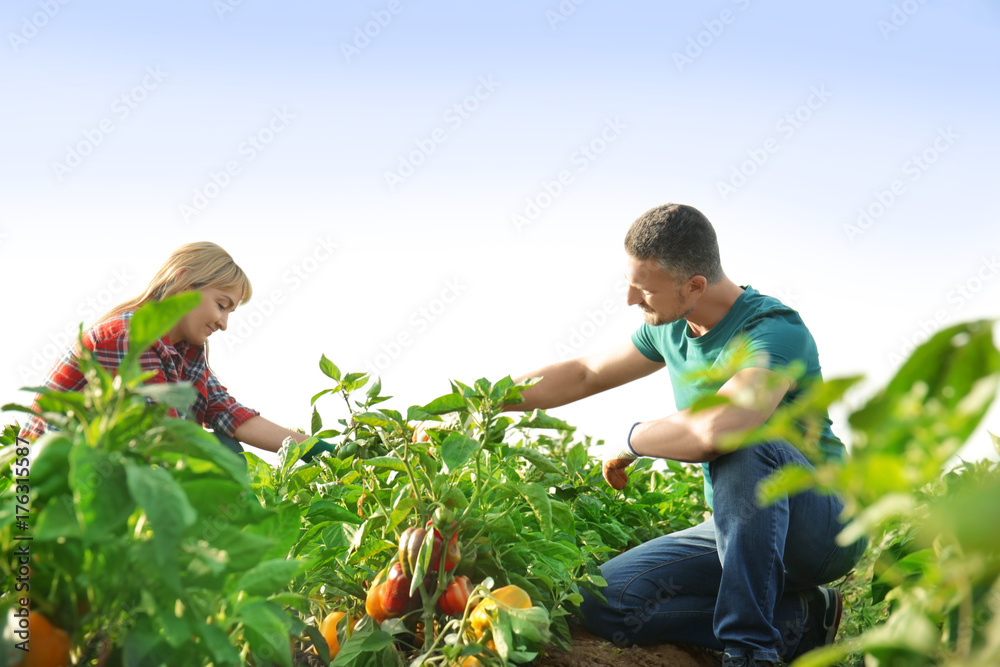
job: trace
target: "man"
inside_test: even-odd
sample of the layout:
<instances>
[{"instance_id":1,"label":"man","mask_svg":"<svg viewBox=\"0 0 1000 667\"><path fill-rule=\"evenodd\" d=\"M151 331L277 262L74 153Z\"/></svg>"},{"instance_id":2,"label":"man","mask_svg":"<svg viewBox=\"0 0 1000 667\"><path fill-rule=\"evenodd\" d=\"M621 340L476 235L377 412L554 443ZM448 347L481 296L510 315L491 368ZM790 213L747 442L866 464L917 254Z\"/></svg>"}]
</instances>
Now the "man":
<instances>
[{"instance_id":1,"label":"man","mask_svg":"<svg viewBox=\"0 0 1000 667\"><path fill-rule=\"evenodd\" d=\"M602 567L607 603L587 594L582 609L585 625L595 633L619 643L685 642L724 651L725 667L772 665L833 641L843 606L839 592L819 586L849 573L860 557L864 543L842 548L835 543L843 504L835 497L806 492L761 509L756 501L756 487L760 481L785 464L811 465L806 457L786 441L754 442L732 450L732 436L763 425L780 405L794 401L805 385L821 376L815 342L796 312L775 299L734 283L722 271L715 231L703 214L688 205L669 204L649 210L634 223L626 235L628 303L643 310L645 322L628 343L606 352L550 365L522 377L543 378L523 394L525 402L513 409L555 408L668 368L678 412L654 421L635 423L622 452L604 461L604 477L617 490L627 485L626 468L640 455L704 464L707 499L714 516L694 528L658 538L614 558ZM844 449L824 417L818 443L823 457L843 457ZM694 411L690 408L699 398L714 395L727 399ZM801 378L780 371L795 363L805 366ZM733 366L722 378L717 370ZM699 372L715 364L715 373Z\"/></svg>"}]
</instances>

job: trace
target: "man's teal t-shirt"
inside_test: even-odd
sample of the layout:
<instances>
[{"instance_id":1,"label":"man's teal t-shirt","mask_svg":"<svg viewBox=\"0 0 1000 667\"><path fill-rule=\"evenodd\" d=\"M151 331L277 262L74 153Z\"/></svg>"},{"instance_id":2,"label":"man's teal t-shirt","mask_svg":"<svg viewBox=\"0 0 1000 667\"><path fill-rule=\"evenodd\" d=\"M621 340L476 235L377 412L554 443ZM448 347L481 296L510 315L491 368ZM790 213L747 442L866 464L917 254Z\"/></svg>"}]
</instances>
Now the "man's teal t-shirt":
<instances>
[{"instance_id":1,"label":"man's teal t-shirt","mask_svg":"<svg viewBox=\"0 0 1000 667\"><path fill-rule=\"evenodd\" d=\"M677 411L684 410L701 397L716 393L729 378L710 371L724 369L730 356L742 340L752 359L745 366L781 369L798 362L804 365L804 376L782 401L783 405L792 402L806 384L822 377L815 341L797 312L774 298L762 294L746 285L743 292L723 319L702 336L692 336L686 320L655 326L644 324L632 336L633 343L644 356L653 361L665 363L671 380ZM819 445L820 452L827 459L843 458L845 451L843 443L833 434L828 416L823 415ZM708 464L703 463L706 501L712 507L712 488Z\"/></svg>"}]
</instances>

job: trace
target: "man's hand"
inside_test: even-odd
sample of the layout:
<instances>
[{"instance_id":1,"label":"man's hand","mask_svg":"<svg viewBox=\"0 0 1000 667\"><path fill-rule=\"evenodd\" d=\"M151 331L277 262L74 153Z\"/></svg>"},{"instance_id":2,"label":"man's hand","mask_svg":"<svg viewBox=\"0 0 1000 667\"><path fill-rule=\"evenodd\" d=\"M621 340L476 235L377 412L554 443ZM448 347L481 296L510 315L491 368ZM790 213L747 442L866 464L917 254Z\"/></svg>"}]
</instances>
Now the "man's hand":
<instances>
[{"instance_id":1,"label":"man's hand","mask_svg":"<svg viewBox=\"0 0 1000 667\"><path fill-rule=\"evenodd\" d=\"M605 458L603 465L603 476L610 486L617 490L623 490L627 484L628 480L628 476L625 470L638 458L627 448L612 456Z\"/></svg>"},{"instance_id":2,"label":"man's hand","mask_svg":"<svg viewBox=\"0 0 1000 667\"><path fill-rule=\"evenodd\" d=\"M613 456L606 457L603 466L603 475L608 484L617 490L623 490L628 482L628 476L625 470L640 456L633 447L631 441L632 435L636 428L642 422L636 422L631 428L626 439L626 447Z\"/></svg>"}]
</instances>

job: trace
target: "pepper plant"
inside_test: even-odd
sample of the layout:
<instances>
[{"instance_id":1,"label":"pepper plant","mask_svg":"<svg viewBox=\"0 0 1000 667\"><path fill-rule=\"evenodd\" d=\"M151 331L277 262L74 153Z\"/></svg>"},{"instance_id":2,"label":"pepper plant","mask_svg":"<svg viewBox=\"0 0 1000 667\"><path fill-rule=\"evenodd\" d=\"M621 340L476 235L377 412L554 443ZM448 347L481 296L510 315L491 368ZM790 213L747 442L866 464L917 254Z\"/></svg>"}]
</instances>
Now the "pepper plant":
<instances>
[{"instance_id":1,"label":"pepper plant","mask_svg":"<svg viewBox=\"0 0 1000 667\"><path fill-rule=\"evenodd\" d=\"M319 369L337 384L313 397L313 434L335 443L337 453L291 473L310 499L304 530L295 551L315 561L300 590L317 601L314 620L336 608L362 621L346 632L334 664L451 664L465 660L520 664L531 661L546 643L569 647L569 617L579 600L579 587L600 591L599 562L648 538L698 523L706 508L688 497L701 495L700 470L678 464L655 473L648 462L638 465L626 497L610 489L601 478L600 463L589 454L591 440L575 441L573 427L541 411L513 416L502 408L521 403L520 392L532 382L478 380L470 385L452 380L450 393L403 413L383 406L380 382L360 373L344 373L324 355ZM499 606L486 631L472 622L474 610L506 586L522 590L532 603L523 609ZM340 397L349 410L334 428L325 428L315 402L327 393ZM274 485L268 465L251 460L252 483L265 497Z\"/></svg>"},{"instance_id":2,"label":"pepper plant","mask_svg":"<svg viewBox=\"0 0 1000 667\"><path fill-rule=\"evenodd\" d=\"M0 566L4 581L13 581L22 535L30 535L30 589L25 592L32 608L71 634L76 664L136 665L141 664L292 665L288 636L300 633L304 623L288 610L290 605L306 603L287 591L287 584L309 562L285 558L297 536L298 507L286 504L279 510L265 509L252 492L242 462L195 422L167 416L171 407L184 412L194 400L194 390L186 384L143 384L149 375L139 369L138 356L200 301L197 294L188 293L143 306L133 315L127 356L115 375L102 368L82 344L79 364L89 383L81 392L63 393L42 389L37 412L60 430L48 432L31 445L27 521L18 525L11 496L13 461L22 443L9 428L0 455L0 484L5 502L0 506ZM29 408L8 405L3 409L30 412ZM8 608L16 602L8 595L2 602Z\"/></svg>"}]
</instances>

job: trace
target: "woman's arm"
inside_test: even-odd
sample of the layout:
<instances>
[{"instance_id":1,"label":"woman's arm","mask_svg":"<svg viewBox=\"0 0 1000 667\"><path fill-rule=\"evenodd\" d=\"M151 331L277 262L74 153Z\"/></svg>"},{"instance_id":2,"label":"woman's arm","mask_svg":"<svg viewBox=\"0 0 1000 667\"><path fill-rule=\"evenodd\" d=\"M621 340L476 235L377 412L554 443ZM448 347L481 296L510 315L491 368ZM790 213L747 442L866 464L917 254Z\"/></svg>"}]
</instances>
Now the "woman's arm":
<instances>
[{"instance_id":1,"label":"woman's arm","mask_svg":"<svg viewBox=\"0 0 1000 667\"><path fill-rule=\"evenodd\" d=\"M309 436L283 427L257 414L241 424L234 430L233 437L240 441L260 449L276 452L280 449L282 442L290 436L295 442L299 443L306 440Z\"/></svg>"}]
</instances>

